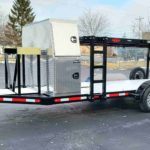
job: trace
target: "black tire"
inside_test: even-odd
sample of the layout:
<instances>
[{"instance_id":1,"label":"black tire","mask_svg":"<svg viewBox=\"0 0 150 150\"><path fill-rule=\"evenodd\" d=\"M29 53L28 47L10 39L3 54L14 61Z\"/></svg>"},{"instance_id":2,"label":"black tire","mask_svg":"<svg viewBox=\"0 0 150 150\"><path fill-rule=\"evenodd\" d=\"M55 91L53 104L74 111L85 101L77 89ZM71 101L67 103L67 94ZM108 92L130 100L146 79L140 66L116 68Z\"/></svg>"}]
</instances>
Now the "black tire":
<instances>
[{"instance_id":1,"label":"black tire","mask_svg":"<svg viewBox=\"0 0 150 150\"><path fill-rule=\"evenodd\" d=\"M135 100L137 101L135 101L139 106L141 111L146 112L150 112L150 105L149 100L150 96L149 98L150 94L150 81L147 81L145 82L140 86L136 92Z\"/></svg>"},{"instance_id":2,"label":"black tire","mask_svg":"<svg viewBox=\"0 0 150 150\"><path fill-rule=\"evenodd\" d=\"M135 80L146 79L146 75L145 70L139 67L136 68L135 68L130 72L129 79L131 80Z\"/></svg>"},{"instance_id":3,"label":"black tire","mask_svg":"<svg viewBox=\"0 0 150 150\"><path fill-rule=\"evenodd\" d=\"M146 112L150 112L150 87L148 87L145 91L141 97L141 100L139 104L141 111Z\"/></svg>"}]
</instances>

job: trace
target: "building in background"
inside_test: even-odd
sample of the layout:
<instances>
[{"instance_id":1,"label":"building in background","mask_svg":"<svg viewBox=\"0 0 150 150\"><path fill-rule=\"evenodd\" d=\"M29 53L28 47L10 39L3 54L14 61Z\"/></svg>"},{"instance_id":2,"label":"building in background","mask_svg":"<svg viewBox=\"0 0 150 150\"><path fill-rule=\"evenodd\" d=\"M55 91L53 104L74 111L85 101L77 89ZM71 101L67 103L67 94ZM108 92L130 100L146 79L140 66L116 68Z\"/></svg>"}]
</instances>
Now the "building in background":
<instances>
[{"instance_id":1,"label":"building in background","mask_svg":"<svg viewBox=\"0 0 150 150\"><path fill-rule=\"evenodd\" d=\"M150 40L150 32L143 32L142 34L142 38L146 40Z\"/></svg>"}]
</instances>

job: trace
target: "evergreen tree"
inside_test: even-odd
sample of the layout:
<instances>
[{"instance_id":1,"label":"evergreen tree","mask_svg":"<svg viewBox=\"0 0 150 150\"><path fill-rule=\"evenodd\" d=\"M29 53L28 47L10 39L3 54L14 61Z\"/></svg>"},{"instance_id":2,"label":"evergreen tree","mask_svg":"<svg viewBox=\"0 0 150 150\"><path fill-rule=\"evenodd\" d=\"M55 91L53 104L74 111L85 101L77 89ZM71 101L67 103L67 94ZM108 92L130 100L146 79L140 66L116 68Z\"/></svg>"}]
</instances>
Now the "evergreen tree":
<instances>
[{"instance_id":1,"label":"evergreen tree","mask_svg":"<svg viewBox=\"0 0 150 150\"><path fill-rule=\"evenodd\" d=\"M11 40L15 39L14 40L12 43L14 43L16 46L21 45L22 30L25 25L30 23L34 21L35 17L35 15L33 11L33 7L32 9L30 0L14 0L13 7L12 5L11 13L9 15L9 19L8 24L6 30L6 36Z\"/></svg>"}]
</instances>

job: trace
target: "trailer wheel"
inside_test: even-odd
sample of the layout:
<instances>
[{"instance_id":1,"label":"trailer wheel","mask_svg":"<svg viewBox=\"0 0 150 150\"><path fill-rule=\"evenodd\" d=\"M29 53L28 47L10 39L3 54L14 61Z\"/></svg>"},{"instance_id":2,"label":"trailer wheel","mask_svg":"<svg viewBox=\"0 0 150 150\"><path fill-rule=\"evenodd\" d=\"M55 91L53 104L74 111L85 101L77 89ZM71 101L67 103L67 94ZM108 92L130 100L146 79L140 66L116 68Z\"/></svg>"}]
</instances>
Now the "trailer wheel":
<instances>
[{"instance_id":1,"label":"trailer wheel","mask_svg":"<svg viewBox=\"0 0 150 150\"><path fill-rule=\"evenodd\" d=\"M147 81L141 85L137 91L137 95L138 95L140 96L136 97L138 104L139 102L139 106L141 110L141 111L146 112L150 112L150 81Z\"/></svg>"},{"instance_id":2,"label":"trailer wheel","mask_svg":"<svg viewBox=\"0 0 150 150\"><path fill-rule=\"evenodd\" d=\"M130 72L129 79L131 80L144 79L146 78L146 75L145 70L139 67L136 68L135 68Z\"/></svg>"}]
</instances>

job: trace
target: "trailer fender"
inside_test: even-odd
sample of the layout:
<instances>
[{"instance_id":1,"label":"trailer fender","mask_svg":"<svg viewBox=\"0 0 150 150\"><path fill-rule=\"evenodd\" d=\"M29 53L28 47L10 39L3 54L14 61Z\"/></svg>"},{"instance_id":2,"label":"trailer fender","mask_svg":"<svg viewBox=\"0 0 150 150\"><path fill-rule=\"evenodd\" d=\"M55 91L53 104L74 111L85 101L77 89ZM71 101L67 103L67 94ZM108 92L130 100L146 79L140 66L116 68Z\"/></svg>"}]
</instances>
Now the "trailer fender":
<instances>
[{"instance_id":1,"label":"trailer fender","mask_svg":"<svg viewBox=\"0 0 150 150\"><path fill-rule=\"evenodd\" d=\"M140 86L136 92L136 96L137 94L136 99L137 101L141 110L144 112L150 112L150 81L147 81L145 82Z\"/></svg>"},{"instance_id":2,"label":"trailer fender","mask_svg":"<svg viewBox=\"0 0 150 150\"><path fill-rule=\"evenodd\" d=\"M130 80L145 79L146 78L146 74L144 69L140 67L137 67L132 70L131 71L129 77Z\"/></svg>"},{"instance_id":3,"label":"trailer fender","mask_svg":"<svg viewBox=\"0 0 150 150\"><path fill-rule=\"evenodd\" d=\"M150 87L150 81L147 81L145 82L140 86L136 92L136 96L135 97L137 101L141 101L141 99L146 90Z\"/></svg>"}]
</instances>

